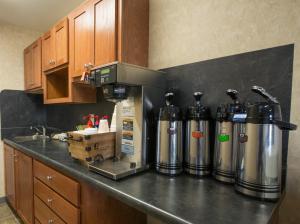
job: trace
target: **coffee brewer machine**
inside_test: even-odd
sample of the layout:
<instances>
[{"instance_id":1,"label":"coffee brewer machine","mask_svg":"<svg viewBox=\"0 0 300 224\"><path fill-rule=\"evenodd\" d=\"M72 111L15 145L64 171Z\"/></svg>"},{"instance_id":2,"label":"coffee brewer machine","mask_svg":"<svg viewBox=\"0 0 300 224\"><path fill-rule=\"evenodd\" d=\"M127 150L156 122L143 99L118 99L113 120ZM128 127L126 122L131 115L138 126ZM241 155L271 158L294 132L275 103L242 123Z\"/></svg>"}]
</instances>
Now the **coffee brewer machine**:
<instances>
[{"instance_id":1,"label":"coffee brewer machine","mask_svg":"<svg viewBox=\"0 0 300 224\"><path fill-rule=\"evenodd\" d=\"M164 102L163 97L165 89L165 82L164 73L137 66L123 63L116 62L111 64L93 69L89 79L91 84L102 88L104 99L116 103L116 139L115 158L108 160L94 162L89 165L89 169L105 176L116 180L144 170L149 167L149 157L151 152L155 153L155 131L154 110L162 106Z\"/></svg>"},{"instance_id":2,"label":"coffee brewer machine","mask_svg":"<svg viewBox=\"0 0 300 224\"><path fill-rule=\"evenodd\" d=\"M281 110L279 102L264 89L258 86L253 86L252 91L262 96L267 101L263 102L258 102L246 105L247 114L244 132L240 134L237 156L236 180L235 187L237 191L243 194L263 199L275 200L279 198L281 194L281 183L282 161L282 130L295 130L298 126L282 121Z\"/></svg>"}]
</instances>

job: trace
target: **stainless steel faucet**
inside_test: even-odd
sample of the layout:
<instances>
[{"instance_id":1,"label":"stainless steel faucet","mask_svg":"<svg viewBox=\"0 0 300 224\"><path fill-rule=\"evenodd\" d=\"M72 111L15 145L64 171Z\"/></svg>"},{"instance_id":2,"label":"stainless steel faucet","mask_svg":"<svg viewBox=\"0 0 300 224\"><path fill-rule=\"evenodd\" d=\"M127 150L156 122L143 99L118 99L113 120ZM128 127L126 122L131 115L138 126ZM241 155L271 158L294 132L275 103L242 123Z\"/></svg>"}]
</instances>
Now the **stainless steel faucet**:
<instances>
[{"instance_id":1,"label":"stainless steel faucet","mask_svg":"<svg viewBox=\"0 0 300 224\"><path fill-rule=\"evenodd\" d=\"M42 133L42 136L45 137L46 137L46 128L45 127L41 125L42 126L31 126L30 128L31 130L35 129L38 133ZM38 128L42 128L42 132L40 129Z\"/></svg>"}]
</instances>

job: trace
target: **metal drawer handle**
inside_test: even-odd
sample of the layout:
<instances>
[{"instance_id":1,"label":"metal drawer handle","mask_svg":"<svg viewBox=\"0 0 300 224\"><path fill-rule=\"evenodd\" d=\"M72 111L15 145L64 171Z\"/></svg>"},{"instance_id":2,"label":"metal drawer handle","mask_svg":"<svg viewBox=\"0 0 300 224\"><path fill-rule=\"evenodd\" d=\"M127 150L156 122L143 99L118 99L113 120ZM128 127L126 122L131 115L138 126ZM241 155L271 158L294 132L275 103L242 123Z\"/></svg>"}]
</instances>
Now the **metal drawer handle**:
<instances>
[{"instance_id":1,"label":"metal drawer handle","mask_svg":"<svg viewBox=\"0 0 300 224\"><path fill-rule=\"evenodd\" d=\"M50 205L51 204L53 200L53 199L48 198L47 201Z\"/></svg>"},{"instance_id":2,"label":"metal drawer handle","mask_svg":"<svg viewBox=\"0 0 300 224\"><path fill-rule=\"evenodd\" d=\"M48 224L50 224L54 223L54 220L53 219L49 219L48 222Z\"/></svg>"},{"instance_id":3,"label":"metal drawer handle","mask_svg":"<svg viewBox=\"0 0 300 224\"><path fill-rule=\"evenodd\" d=\"M54 178L53 177L49 175L49 176L46 177L48 181L50 181Z\"/></svg>"}]
</instances>

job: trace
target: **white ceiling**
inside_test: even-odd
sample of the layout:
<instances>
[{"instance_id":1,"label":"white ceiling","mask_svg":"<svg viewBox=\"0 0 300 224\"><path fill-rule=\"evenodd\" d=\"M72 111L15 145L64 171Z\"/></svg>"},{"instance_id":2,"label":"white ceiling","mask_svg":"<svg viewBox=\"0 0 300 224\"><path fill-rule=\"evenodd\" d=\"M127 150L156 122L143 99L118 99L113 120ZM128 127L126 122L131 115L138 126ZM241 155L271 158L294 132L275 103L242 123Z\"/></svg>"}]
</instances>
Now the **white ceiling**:
<instances>
[{"instance_id":1,"label":"white ceiling","mask_svg":"<svg viewBox=\"0 0 300 224\"><path fill-rule=\"evenodd\" d=\"M7 23L38 31L46 31L56 22L60 19L65 16L79 5L79 4L85 0L0 0L0 22Z\"/></svg>"}]
</instances>

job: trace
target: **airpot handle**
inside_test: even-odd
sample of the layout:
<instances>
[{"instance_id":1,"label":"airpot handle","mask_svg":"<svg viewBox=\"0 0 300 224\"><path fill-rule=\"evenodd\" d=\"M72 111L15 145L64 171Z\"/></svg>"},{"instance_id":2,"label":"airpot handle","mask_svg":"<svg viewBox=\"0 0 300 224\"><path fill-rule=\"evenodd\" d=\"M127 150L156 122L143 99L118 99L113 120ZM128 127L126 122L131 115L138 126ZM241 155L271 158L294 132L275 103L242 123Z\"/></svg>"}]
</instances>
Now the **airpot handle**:
<instances>
[{"instance_id":1,"label":"airpot handle","mask_svg":"<svg viewBox=\"0 0 300 224\"><path fill-rule=\"evenodd\" d=\"M292 131L297 129L297 125L287 122L276 120L275 120L272 122L276 125L282 130Z\"/></svg>"},{"instance_id":2,"label":"airpot handle","mask_svg":"<svg viewBox=\"0 0 300 224\"><path fill-rule=\"evenodd\" d=\"M267 101L272 103L279 104L278 100L267 92L263 87L257 86L253 86L252 89L252 91L260 95L267 100Z\"/></svg>"},{"instance_id":3,"label":"airpot handle","mask_svg":"<svg viewBox=\"0 0 300 224\"><path fill-rule=\"evenodd\" d=\"M196 105L200 105L201 103L201 99L203 95L203 93L201 92L194 92L193 96L194 96L196 103Z\"/></svg>"},{"instance_id":4,"label":"airpot handle","mask_svg":"<svg viewBox=\"0 0 300 224\"><path fill-rule=\"evenodd\" d=\"M231 99L235 102L233 103L238 104L239 103L238 98L238 94L239 94L237 90L232 89L228 89L226 92L227 95L231 97Z\"/></svg>"},{"instance_id":5,"label":"airpot handle","mask_svg":"<svg viewBox=\"0 0 300 224\"><path fill-rule=\"evenodd\" d=\"M174 96L174 93L172 92L167 92L165 95L166 104L167 106L172 105Z\"/></svg>"}]
</instances>

